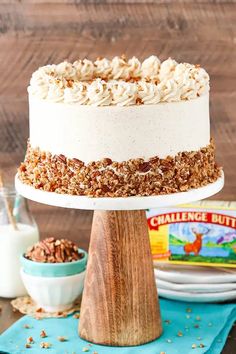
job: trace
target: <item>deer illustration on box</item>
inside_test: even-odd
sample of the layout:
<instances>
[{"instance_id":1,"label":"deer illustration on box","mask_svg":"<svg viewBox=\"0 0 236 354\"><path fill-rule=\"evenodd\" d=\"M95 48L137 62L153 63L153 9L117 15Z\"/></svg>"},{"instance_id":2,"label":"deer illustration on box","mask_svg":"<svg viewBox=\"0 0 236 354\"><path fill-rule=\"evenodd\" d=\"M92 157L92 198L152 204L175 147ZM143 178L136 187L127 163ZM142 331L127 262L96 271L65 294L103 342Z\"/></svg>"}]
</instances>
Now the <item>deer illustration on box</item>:
<instances>
[{"instance_id":1,"label":"deer illustration on box","mask_svg":"<svg viewBox=\"0 0 236 354\"><path fill-rule=\"evenodd\" d=\"M196 228L192 228L191 230L195 236L196 239L192 243L188 243L184 246L184 250L187 255L191 253L193 253L196 255L198 255L199 254L202 247L202 240L203 236L207 234L210 230L208 228L207 231L203 233L204 232L198 232Z\"/></svg>"}]
</instances>

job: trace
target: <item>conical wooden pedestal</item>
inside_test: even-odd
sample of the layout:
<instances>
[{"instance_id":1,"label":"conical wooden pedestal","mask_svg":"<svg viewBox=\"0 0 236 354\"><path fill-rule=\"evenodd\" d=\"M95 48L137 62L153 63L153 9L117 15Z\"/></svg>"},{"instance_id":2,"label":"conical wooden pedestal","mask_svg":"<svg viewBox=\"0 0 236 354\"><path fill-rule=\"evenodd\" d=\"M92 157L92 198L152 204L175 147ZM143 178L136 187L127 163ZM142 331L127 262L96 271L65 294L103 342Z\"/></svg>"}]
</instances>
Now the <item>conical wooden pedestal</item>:
<instances>
[{"instance_id":1,"label":"conical wooden pedestal","mask_svg":"<svg viewBox=\"0 0 236 354\"><path fill-rule=\"evenodd\" d=\"M143 344L151 341L159 337L162 331L157 292L154 277L145 211L95 211L92 228L86 279L82 302L79 329L80 337L94 343L113 346L130 346Z\"/></svg>"}]
</instances>

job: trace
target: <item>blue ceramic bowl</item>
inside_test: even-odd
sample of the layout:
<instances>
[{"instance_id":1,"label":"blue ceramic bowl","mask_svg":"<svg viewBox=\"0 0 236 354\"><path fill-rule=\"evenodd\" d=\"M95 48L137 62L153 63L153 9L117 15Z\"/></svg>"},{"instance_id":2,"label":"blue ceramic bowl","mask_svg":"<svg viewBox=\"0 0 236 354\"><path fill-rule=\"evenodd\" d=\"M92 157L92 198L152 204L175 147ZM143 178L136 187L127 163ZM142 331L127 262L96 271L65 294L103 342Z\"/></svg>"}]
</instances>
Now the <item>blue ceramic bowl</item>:
<instances>
[{"instance_id":1,"label":"blue ceramic bowl","mask_svg":"<svg viewBox=\"0 0 236 354\"><path fill-rule=\"evenodd\" d=\"M71 262L59 263L44 263L32 261L26 258L23 253L20 259L22 267L25 273L31 275L35 276L48 277L63 277L77 274L82 272L86 269L88 253L80 248L78 252L83 254L83 258L76 261Z\"/></svg>"}]
</instances>

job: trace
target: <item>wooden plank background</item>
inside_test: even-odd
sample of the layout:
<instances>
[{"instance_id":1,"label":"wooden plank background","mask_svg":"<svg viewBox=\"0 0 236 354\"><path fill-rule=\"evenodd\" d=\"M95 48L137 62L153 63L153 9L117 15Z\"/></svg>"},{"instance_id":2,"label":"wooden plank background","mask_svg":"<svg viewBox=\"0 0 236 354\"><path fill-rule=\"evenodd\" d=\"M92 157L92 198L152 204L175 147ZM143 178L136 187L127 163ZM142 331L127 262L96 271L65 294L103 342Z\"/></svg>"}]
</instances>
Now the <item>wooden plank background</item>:
<instances>
[{"instance_id":1,"label":"wooden plank background","mask_svg":"<svg viewBox=\"0 0 236 354\"><path fill-rule=\"evenodd\" d=\"M206 68L211 76L211 118L212 136L216 137L218 160L224 167L226 178L225 188L217 197L222 200L236 200L236 90L235 86L236 70L236 1L208 0L188 0L183 1L161 0L122 1L118 0L0 0L0 168L4 171L5 179L12 182L17 167L24 155L28 133L28 112L26 88L32 72L40 66L49 63L57 63L65 59L75 60L79 57L88 57L93 59L99 56L111 57L117 54L137 55L140 59L155 53L162 59L172 56L178 60L199 63ZM87 249L92 217L92 212L65 209L46 206L35 203L30 203L41 232L42 237L53 235L75 239L79 242L80 247ZM12 313L8 301L0 300L3 310L2 317L5 321L0 321L0 332L14 322L21 315ZM233 332L223 353L231 354L235 352L235 335Z\"/></svg>"},{"instance_id":2,"label":"wooden plank background","mask_svg":"<svg viewBox=\"0 0 236 354\"><path fill-rule=\"evenodd\" d=\"M226 178L225 188L217 197L222 200L236 200L236 137L236 91L235 87L236 69L236 6L234 1L122 1L61 1L27 0L9 1L1 0L0 5L0 166L4 171L6 179L12 181L18 164L23 159L28 135L28 112L26 88L32 72L39 66L49 63L57 63L65 59L73 60L83 57L95 58L100 55L111 57L117 54L137 55L141 59L152 54L157 54L162 59L172 56L177 60L199 63L206 68L211 76L211 119L212 135L216 139L218 160L224 167ZM40 226L42 235L52 234L76 238L82 247L87 247L91 221L91 212L61 209L30 203Z\"/></svg>"}]
</instances>

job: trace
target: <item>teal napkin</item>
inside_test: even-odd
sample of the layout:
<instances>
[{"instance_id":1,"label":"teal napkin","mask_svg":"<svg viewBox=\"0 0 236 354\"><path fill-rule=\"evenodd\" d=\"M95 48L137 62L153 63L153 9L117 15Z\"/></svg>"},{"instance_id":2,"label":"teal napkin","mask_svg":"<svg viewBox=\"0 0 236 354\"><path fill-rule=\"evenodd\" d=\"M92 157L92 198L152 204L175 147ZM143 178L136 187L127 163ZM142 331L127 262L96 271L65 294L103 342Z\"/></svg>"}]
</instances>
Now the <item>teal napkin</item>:
<instances>
[{"instance_id":1,"label":"teal napkin","mask_svg":"<svg viewBox=\"0 0 236 354\"><path fill-rule=\"evenodd\" d=\"M79 338L77 333L78 321L72 316L65 318L56 319L54 318L39 320L34 319L28 316L24 316L0 336L0 353L3 351L13 354L27 353L32 354L48 353L53 354L78 354L86 352L87 348L89 354L137 354L141 353L146 354L159 354L163 352L167 354L200 354L204 353L211 354L220 354L227 338L227 336L236 318L236 305L230 304L207 304L185 303L161 299L160 302L163 325L164 330L162 336L158 339L145 345L133 347L106 347L89 343ZM35 342L29 350L25 348L26 339L31 335ZM40 349L40 342L50 342L52 345L50 349ZM40 338L40 333L43 328L49 337L44 338ZM68 341L62 342L58 341L57 336L63 336L68 338ZM32 328L24 328L24 325L28 325Z\"/></svg>"}]
</instances>

